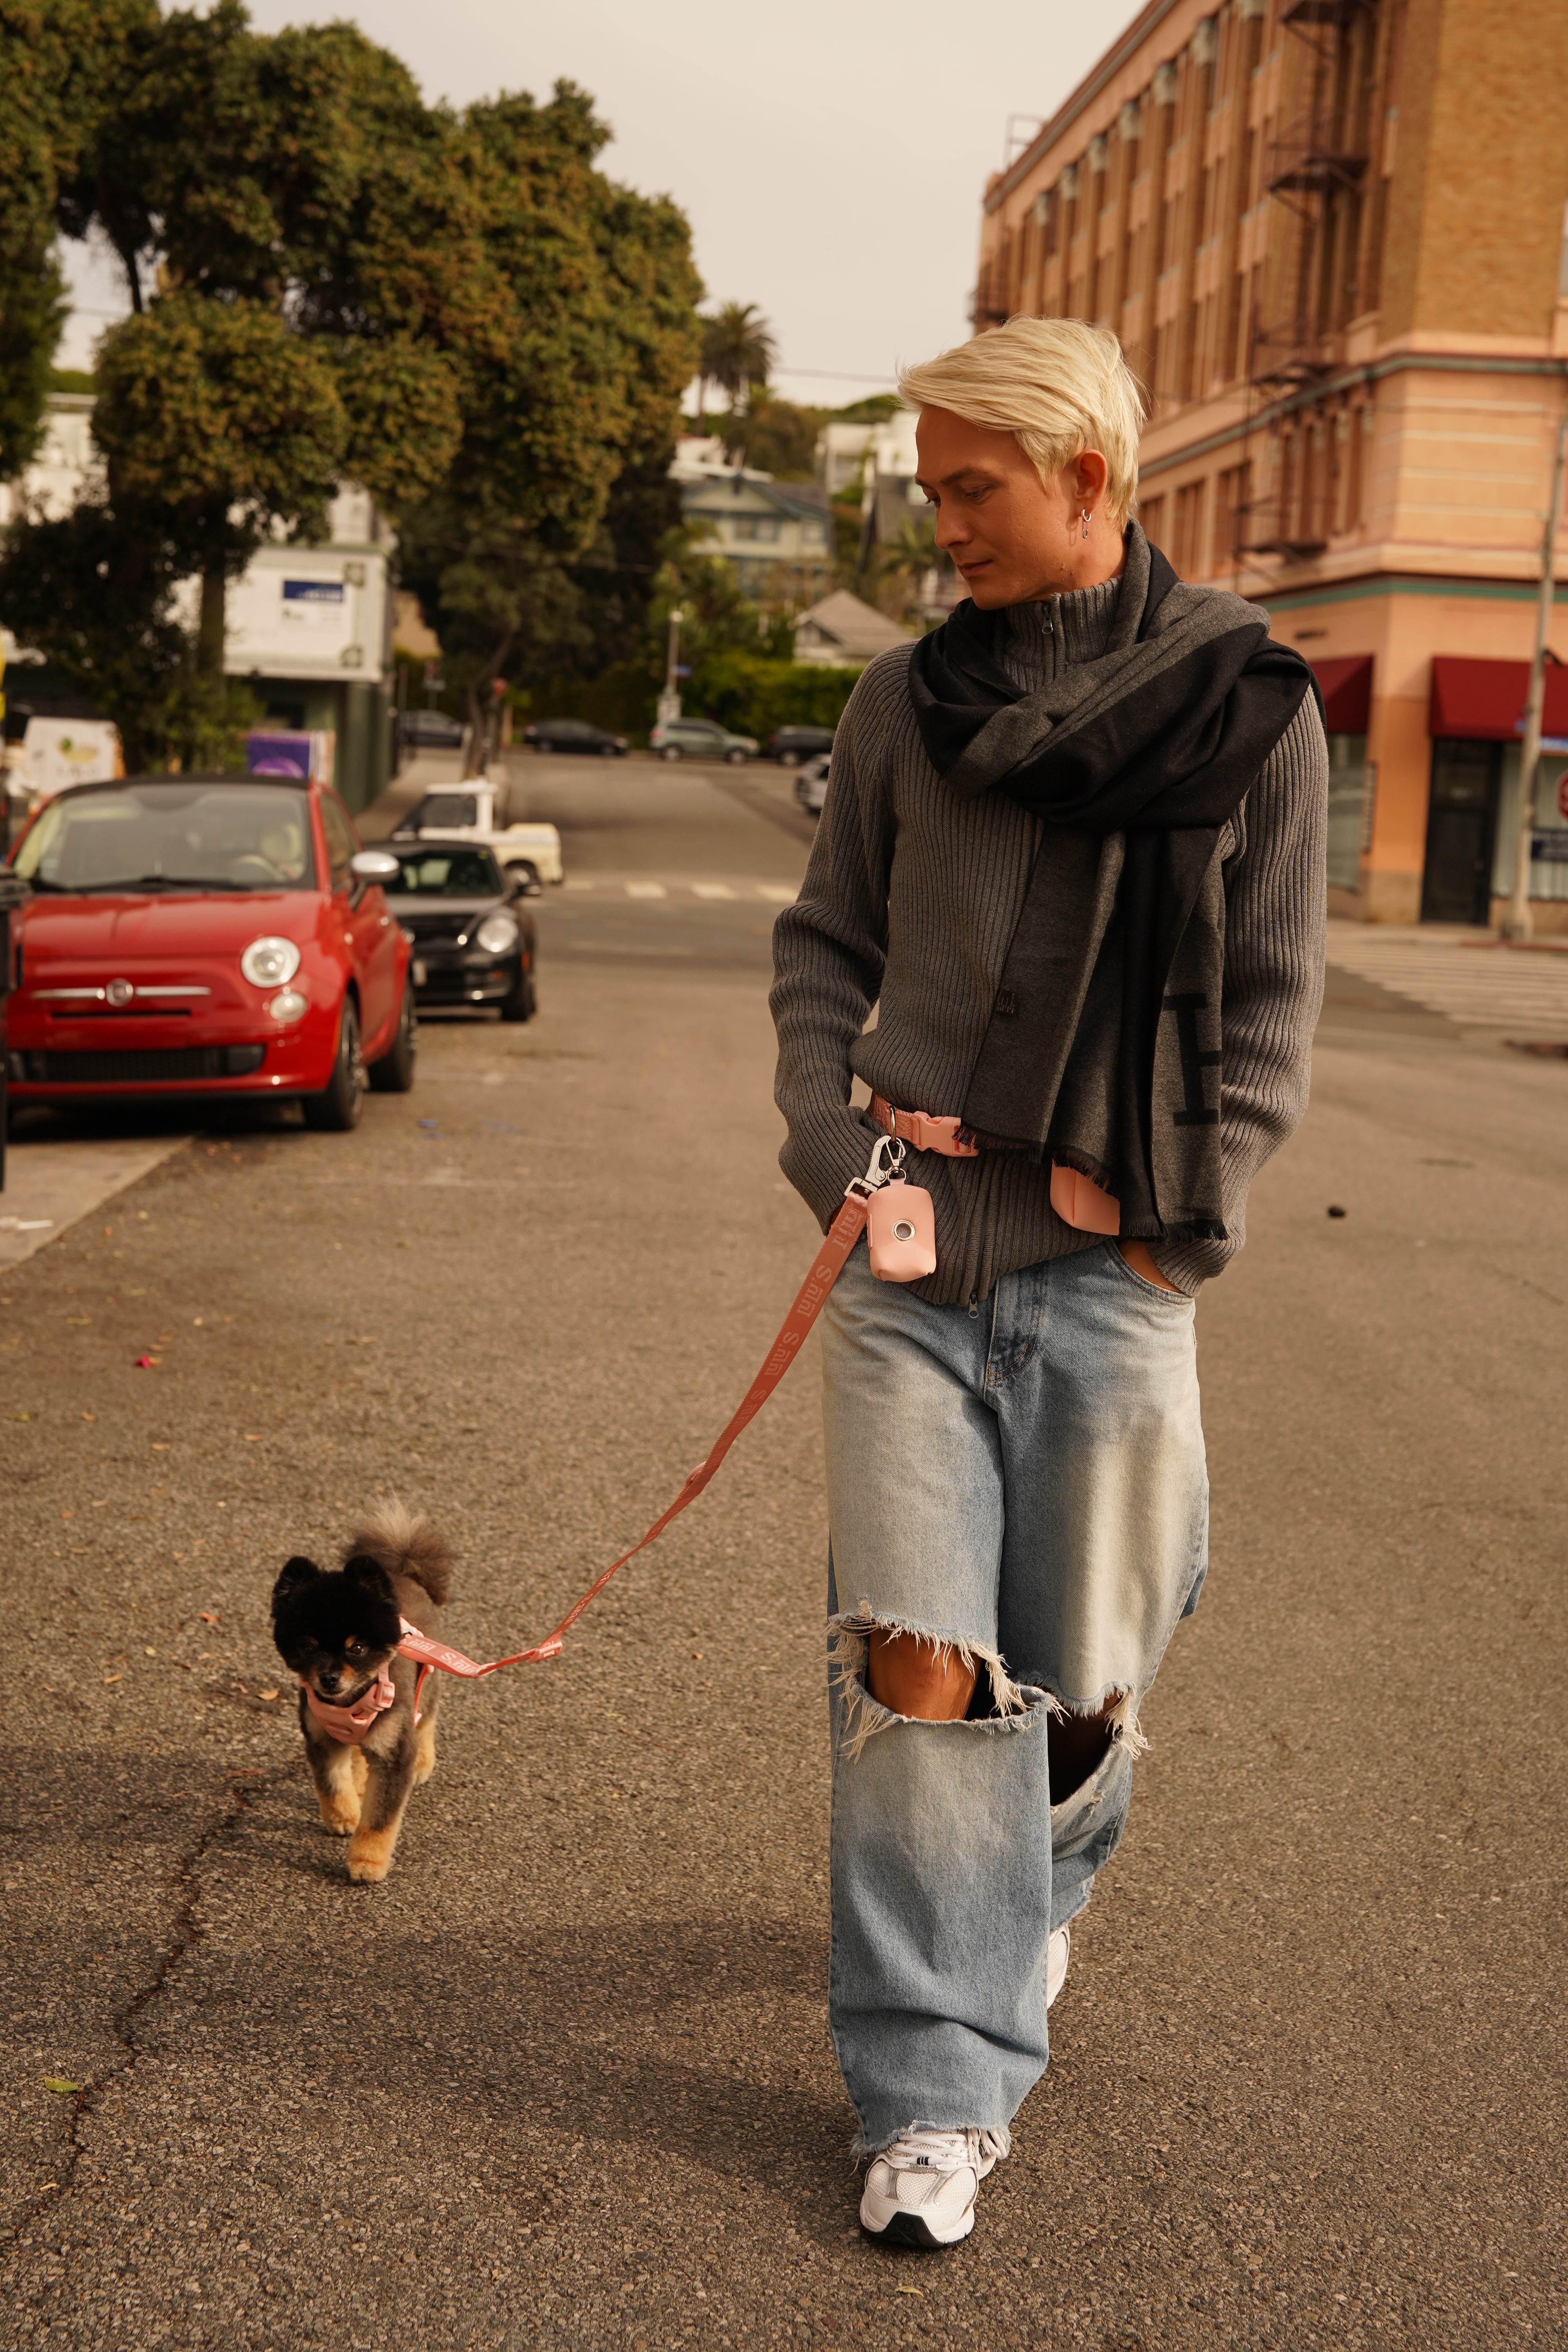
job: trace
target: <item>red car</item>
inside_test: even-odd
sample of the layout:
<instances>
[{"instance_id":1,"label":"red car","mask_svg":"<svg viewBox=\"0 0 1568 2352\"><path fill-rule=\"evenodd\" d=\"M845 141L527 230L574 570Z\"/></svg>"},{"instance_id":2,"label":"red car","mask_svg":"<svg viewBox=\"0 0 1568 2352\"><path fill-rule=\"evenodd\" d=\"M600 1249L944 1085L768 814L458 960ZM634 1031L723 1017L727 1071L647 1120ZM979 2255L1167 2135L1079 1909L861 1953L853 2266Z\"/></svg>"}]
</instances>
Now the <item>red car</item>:
<instances>
[{"instance_id":1,"label":"red car","mask_svg":"<svg viewBox=\"0 0 1568 2352\"><path fill-rule=\"evenodd\" d=\"M409 943L386 907L380 883L399 872L387 852L362 849L342 803L324 785L268 777L145 776L70 787L43 804L8 861L34 895L12 927L20 932L20 982L8 1004L8 1069L12 1101L60 1103L129 1096L299 1098L310 1127L342 1130L357 1124L364 1086L404 1092L415 1076L416 1016Z\"/></svg>"}]
</instances>

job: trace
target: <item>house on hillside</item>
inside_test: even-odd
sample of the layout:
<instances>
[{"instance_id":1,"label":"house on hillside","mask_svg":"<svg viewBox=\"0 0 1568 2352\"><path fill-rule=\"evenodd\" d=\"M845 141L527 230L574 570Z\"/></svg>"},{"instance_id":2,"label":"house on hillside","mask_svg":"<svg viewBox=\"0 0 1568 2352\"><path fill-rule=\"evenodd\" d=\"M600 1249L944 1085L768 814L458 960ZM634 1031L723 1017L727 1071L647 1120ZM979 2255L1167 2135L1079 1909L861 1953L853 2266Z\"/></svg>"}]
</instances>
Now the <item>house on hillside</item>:
<instances>
[{"instance_id":1,"label":"house on hillside","mask_svg":"<svg viewBox=\"0 0 1568 2352\"><path fill-rule=\"evenodd\" d=\"M730 562L744 592L751 596L805 601L821 593L832 573L833 524L827 494L818 482L777 482L765 474L741 467L687 480L681 492L685 521L701 532L700 551Z\"/></svg>"},{"instance_id":2,"label":"house on hillside","mask_svg":"<svg viewBox=\"0 0 1568 2352\"><path fill-rule=\"evenodd\" d=\"M261 546L226 593L225 671L250 685L269 728L333 734L333 782L352 812L361 810L381 791L390 774L392 602L387 573L396 538L365 490L343 483L329 504L327 536L319 545L273 541ZM90 438L91 394L54 393L47 399L45 434L38 456L16 483L0 486L0 524L14 519L31 501L41 501L47 515L64 515L101 476L101 461ZM90 716L49 667L22 650L13 676L5 724L7 740L19 740L29 716ZM199 590L195 581L183 584L180 618L193 625Z\"/></svg>"},{"instance_id":3,"label":"house on hillside","mask_svg":"<svg viewBox=\"0 0 1568 2352\"><path fill-rule=\"evenodd\" d=\"M859 480L876 429L874 424L832 421L821 427L816 446L816 471L831 499L853 488Z\"/></svg>"},{"instance_id":4,"label":"house on hillside","mask_svg":"<svg viewBox=\"0 0 1568 2352\"><path fill-rule=\"evenodd\" d=\"M890 646L909 644L911 633L847 591L835 592L799 616L795 629L794 656L796 662L859 667Z\"/></svg>"}]
</instances>

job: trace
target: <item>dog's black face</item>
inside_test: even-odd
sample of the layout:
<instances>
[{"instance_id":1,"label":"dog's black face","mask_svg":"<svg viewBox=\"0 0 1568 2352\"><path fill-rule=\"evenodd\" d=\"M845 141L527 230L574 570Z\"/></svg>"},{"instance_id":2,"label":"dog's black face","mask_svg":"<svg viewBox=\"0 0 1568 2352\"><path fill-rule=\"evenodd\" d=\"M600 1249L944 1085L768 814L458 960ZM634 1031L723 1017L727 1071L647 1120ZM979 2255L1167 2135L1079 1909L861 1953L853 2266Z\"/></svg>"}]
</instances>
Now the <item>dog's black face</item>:
<instances>
[{"instance_id":1,"label":"dog's black face","mask_svg":"<svg viewBox=\"0 0 1568 2352\"><path fill-rule=\"evenodd\" d=\"M323 1700L335 1702L344 1696L357 1696L392 1656L401 1637L401 1619L388 1574L374 1561L361 1555L349 1559L341 1572L325 1572L304 1557L290 1558L274 1585L271 1605L275 1643L289 1668L304 1678Z\"/></svg>"}]
</instances>

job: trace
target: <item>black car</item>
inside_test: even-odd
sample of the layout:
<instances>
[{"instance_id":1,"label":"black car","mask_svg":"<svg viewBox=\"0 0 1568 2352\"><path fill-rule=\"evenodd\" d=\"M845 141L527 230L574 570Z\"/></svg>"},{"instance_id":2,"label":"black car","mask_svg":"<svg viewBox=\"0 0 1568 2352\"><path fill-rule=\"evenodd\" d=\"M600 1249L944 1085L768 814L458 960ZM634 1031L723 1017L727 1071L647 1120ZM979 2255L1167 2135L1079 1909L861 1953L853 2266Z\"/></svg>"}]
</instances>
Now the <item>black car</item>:
<instances>
[{"instance_id":1,"label":"black car","mask_svg":"<svg viewBox=\"0 0 1568 2352\"><path fill-rule=\"evenodd\" d=\"M426 842L409 845L395 841L383 845L399 860L401 877L383 884L387 905L414 948L413 974L416 1001L421 1007L494 1005L504 1022L526 1022L536 1011L535 982L536 940L532 913L520 902L538 891L536 882L505 877L492 851L486 847Z\"/></svg>"},{"instance_id":2,"label":"black car","mask_svg":"<svg viewBox=\"0 0 1568 2352\"><path fill-rule=\"evenodd\" d=\"M628 739L576 719L562 718L529 723L522 731L522 741L536 751L559 754L579 753L604 756L623 756L628 750Z\"/></svg>"},{"instance_id":3,"label":"black car","mask_svg":"<svg viewBox=\"0 0 1568 2352\"><path fill-rule=\"evenodd\" d=\"M766 755L786 766L793 766L831 751L836 731L830 728L799 725L784 727L774 731L768 739Z\"/></svg>"},{"instance_id":4,"label":"black car","mask_svg":"<svg viewBox=\"0 0 1568 2352\"><path fill-rule=\"evenodd\" d=\"M461 721L438 709L412 708L405 710L398 716L401 739L405 745L439 749L460 750L466 731Z\"/></svg>"}]
</instances>

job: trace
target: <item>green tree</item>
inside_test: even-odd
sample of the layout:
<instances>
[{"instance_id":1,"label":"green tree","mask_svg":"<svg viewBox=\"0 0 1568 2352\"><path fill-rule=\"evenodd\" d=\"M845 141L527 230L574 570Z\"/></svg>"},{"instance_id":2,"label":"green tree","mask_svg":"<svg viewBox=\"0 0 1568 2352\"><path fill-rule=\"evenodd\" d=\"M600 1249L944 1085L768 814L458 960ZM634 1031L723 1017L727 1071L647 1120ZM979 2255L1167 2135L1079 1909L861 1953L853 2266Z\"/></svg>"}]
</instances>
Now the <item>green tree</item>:
<instances>
[{"instance_id":1,"label":"green tree","mask_svg":"<svg viewBox=\"0 0 1568 2352\"><path fill-rule=\"evenodd\" d=\"M679 396L696 362L698 280L690 260L687 224L673 206L614 185L595 166L607 134L583 91L563 82L543 104L521 93L471 107L454 127L478 215L488 279L488 325L463 352L460 439L447 485L407 518L405 570L468 704L472 761L482 760L498 678L581 665L591 643L584 582L630 562L606 534L615 481L628 464L642 476L646 514L661 503L648 476L669 458ZM623 540L635 534L632 499L620 511Z\"/></svg>"},{"instance_id":2,"label":"green tree","mask_svg":"<svg viewBox=\"0 0 1568 2352\"><path fill-rule=\"evenodd\" d=\"M753 394L744 408L733 408L718 421L717 429L727 448L748 465L783 480L815 479L816 441L825 419L824 411L790 403L763 390Z\"/></svg>"},{"instance_id":3,"label":"green tree","mask_svg":"<svg viewBox=\"0 0 1568 2352\"><path fill-rule=\"evenodd\" d=\"M744 409L755 392L764 387L777 359L776 344L769 323L753 305L731 301L721 306L717 312L702 320L699 369L699 415L705 411L707 388L710 383L726 394L732 409Z\"/></svg>"},{"instance_id":4,"label":"green tree","mask_svg":"<svg viewBox=\"0 0 1568 2352\"><path fill-rule=\"evenodd\" d=\"M63 183L73 173L126 51L156 17L156 0L0 0L0 480L18 473L37 452L55 351L66 314L63 282L55 253Z\"/></svg>"}]
</instances>

